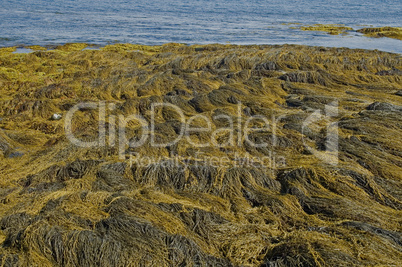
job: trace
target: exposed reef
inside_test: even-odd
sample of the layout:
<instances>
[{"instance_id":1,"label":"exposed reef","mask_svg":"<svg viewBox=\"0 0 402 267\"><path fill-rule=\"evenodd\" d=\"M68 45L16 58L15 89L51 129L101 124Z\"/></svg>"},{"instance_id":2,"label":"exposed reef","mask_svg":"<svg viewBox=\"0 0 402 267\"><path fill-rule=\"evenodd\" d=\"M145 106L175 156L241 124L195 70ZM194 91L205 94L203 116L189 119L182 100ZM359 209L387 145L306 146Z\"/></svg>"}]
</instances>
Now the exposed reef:
<instances>
[{"instance_id":1,"label":"exposed reef","mask_svg":"<svg viewBox=\"0 0 402 267\"><path fill-rule=\"evenodd\" d=\"M317 24L313 25L301 26L300 29L304 31L323 31L328 33L329 34L333 35L346 34L348 30L349 31L353 31L353 28L345 26L346 25L340 24Z\"/></svg>"},{"instance_id":2,"label":"exposed reef","mask_svg":"<svg viewBox=\"0 0 402 267\"><path fill-rule=\"evenodd\" d=\"M364 28L356 31L362 33L367 36L370 37L375 37L377 38L382 37L386 37L395 39L402 40L402 27L380 27L376 28Z\"/></svg>"},{"instance_id":3,"label":"exposed reef","mask_svg":"<svg viewBox=\"0 0 402 267\"><path fill-rule=\"evenodd\" d=\"M348 34L348 32L355 31L355 30L351 27L346 26L342 24L313 24L315 25L293 26L289 28L296 29L300 29L304 31L321 31L326 32L331 35ZM395 39L402 40L402 27L370 27L368 28L363 28L356 31L363 34L368 37L376 37L374 38L386 37ZM281 24L284 25L297 25L297 23L289 23L287 24Z\"/></svg>"},{"instance_id":4,"label":"exposed reef","mask_svg":"<svg viewBox=\"0 0 402 267\"><path fill-rule=\"evenodd\" d=\"M108 45L97 50L82 50L87 44L68 44L46 51L39 47L30 47L36 51L26 54L13 54L14 48L0 48L0 266L399 266L402 261L402 75L402 62L399 54L357 49L314 47L291 45L193 45L169 44L158 46L123 44ZM262 131L250 131L248 140L269 146L254 146L242 137L234 144L197 147L184 138L172 145L153 147L149 138L142 146L120 148L111 136L114 128L117 140L123 140L120 129L125 125L127 141L137 142L144 130L137 120L122 124L122 120L133 114L140 115L146 123L155 120L154 137L157 142L167 142L178 137L184 119L173 109L163 107L152 113L152 103L169 103L181 109L185 120L201 114L205 120L194 120L194 127L204 126L206 120L211 121L210 130L216 130L231 126L227 117L232 118L236 129L240 129L251 116L268 119L270 127ZM65 127L68 111L78 103L90 101L107 107L104 119L96 108L80 107L74 114L71 129L78 140L96 141L103 122L108 136L103 146L79 147L68 140ZM214 138L221 143L231 139L229 132L221 131L214 135L209 132L192 133L187 136L197 145ZM260 129L262 121L252 121L251 129ZM225 159L225 163L217 164L216 159ZM336 136L327 133L336 128Z\"/></svg>"}]
</instances>

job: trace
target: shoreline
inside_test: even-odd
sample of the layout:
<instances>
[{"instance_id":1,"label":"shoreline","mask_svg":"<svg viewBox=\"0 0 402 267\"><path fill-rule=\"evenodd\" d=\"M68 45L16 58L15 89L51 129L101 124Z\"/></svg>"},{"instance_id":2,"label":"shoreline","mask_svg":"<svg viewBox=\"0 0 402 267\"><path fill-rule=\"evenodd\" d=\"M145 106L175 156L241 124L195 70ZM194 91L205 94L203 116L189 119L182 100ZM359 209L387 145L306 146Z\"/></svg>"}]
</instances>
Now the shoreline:
<instances>
[{"instance_id":1,"label":"shoreline","mask_svg":"<svg viewBox=\"0 0 402 267\"><path fill-rule=\"evenodd\" d=\"M99 45L101 44L82 42L73 42L69 43L46 45L17 45L0 47L0 52L6 53L10 52L14 54L23 54L44 51L62 50L67 52L91 50L96 51L102 51L107 50L112 47L125 46L139 48L131 50L131 52L143 49L147 50L171 45L176 46L181 46L192 47L196 49L200 47L215 46L221 46L235 48L247 48L258 47L262 49L272 47L272 48L285 47L307 47L325 49L345 49L359 51L364 51L373 52L378 51L398 55L402 55L402 50L401 53L389 51L376 49L354 48L339 46L304 45L304 44L241 44L223 43L196 44L192 44L168 42L161 45L149 45L130 43L118 43ZM122 50L129 51L126 48ZM71 47L66 49L66 47Z\"/></svg>"},{"instance_id":2,"label":"shoreline","mask_svg":"<svg viewBox=\"0 0 402 267\"><path fill-rule=\"evenodd\" d=\"M288 41L270 41L254 43L240 42L207 42L198 44L194 42L189 43L174 42L190 46L195 45L228 44L247 46L248 45L301 45L324 47L336 47L334 48L346 47L352 49L360 49L386 51L392 53L402 54L402 50L399 49L402 38L402 27L390 27L386 26L382 27L365 27L361 26L357 28L347 27L343 24L313 24L291 23L281 23L281 27L288 27L293 33L288 33L291 35L299 36L300 42L297 38L292 40L292 38ZM86 43L90 46L95 47L103 47L110 45L127 42L116 41L112 42L91 42L91 41L56 43L44 44L42 48L53 49L61 45L71 43ZM11 47L26 48L32 46L38 46L40 41L33 45L23 44L13 44L1 47ZM153 44L144 43L140 45L153 46L159 46L170 42L157 42ZM303 34L310 34L310 39L306 40Z\"/></svg>"}]
</instances>

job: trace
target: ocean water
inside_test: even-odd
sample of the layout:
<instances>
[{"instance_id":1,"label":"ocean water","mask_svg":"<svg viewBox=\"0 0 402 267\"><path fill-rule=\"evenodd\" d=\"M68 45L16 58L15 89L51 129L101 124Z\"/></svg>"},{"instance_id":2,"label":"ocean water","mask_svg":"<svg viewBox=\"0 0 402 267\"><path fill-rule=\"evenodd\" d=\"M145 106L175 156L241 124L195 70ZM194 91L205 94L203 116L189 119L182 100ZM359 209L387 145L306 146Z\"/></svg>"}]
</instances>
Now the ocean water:
<instances>
[{"instance_id":1,"label":"ocean water","mask_svg":"<svg viewBox=\"0 0 402 267\"><path fill-rule=\"evenodd\" d=\"M124 42L153 45L171 42L194 44L219 43L248 44L299 44L357 48L374 49L402 53L402 41L386 38L367 38L356 32L343 36L334 36L321 32L312 32L289 28L296 25L284 25L284 23L323 24L341 23L356 29L362 28L366 25L379 26L402 26L402 0L272 0L268 1L256 0L174 0L170 1L154 0L140 0L136 1L120 0L0 0L0 46L25 45L52 45L70 42L86 42L101 45L118 42Z\"/></svg>"}]
</instances>

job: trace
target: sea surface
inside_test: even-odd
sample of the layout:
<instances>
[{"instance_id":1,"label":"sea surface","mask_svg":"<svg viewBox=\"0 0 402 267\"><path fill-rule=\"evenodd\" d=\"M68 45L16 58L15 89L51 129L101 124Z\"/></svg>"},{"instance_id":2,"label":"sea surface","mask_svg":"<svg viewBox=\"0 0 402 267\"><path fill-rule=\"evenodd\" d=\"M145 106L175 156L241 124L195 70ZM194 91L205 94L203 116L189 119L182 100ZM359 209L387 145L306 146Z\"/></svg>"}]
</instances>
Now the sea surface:
<instances>
[{"instance_id":1,"label":"sea surface","mask_svg":"<svg viewBox=\"0 0 402 267\"><path fill-rule=\"evenodd\" d=\"M284 25L289 23L316 24L314 23L331 24L339 23L357 29L369 26L402 26L402 0L272 0L268 1L256 0L243 1L239 0L174 0L170 1L156 0L139 0L135 1L115 0L0 0L0 47L19 45L53 45L71 42L84 42L102 45L119 42L124 42L152 45L174 42L193 44L222 43L243 44L298 44L371 49L402 53L402 41L388 38L367 38L356 32L351 32L347 35L334 36L323 32L300 31L297 25Z\"/></svg>"}]
</instances>

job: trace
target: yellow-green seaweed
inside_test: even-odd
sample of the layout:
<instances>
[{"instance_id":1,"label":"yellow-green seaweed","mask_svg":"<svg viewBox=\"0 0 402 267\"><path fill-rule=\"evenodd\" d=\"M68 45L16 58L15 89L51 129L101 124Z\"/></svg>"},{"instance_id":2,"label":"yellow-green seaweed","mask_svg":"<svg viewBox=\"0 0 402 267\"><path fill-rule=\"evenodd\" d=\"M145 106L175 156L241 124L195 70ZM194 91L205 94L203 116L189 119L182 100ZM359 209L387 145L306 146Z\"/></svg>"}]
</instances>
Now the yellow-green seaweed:
<instances>
[{"instance_id":1,"label":"yellow-green seaweed","mask_svg":"<svg viewBox=\"0 0 402 267\"><path fill-rule=\"evenodd\" d=\"M350 31L354 29L346 26L342 24L315 24L313 25L301 26L300 29L304 31L323 31L329 33L327 34L335 35L344 34L348 32L346 31Z\"/></svg>"},{"instance_id":2,"label":"yellow-green seaweed","mask_svg":"<svg viewBox=\"0 0 402 267\"><path fill-rule=\"evenodd\" d=\"M143 46L128 44L114 44L99 50L81 50L87 44L69 44L53 51L39 51L28 54L0 53L0 243L0 265L22 266L399 266L401 261L402 187L401 97L395 93L402 90L400 54L358 49L312 47L293 45L185 45ZM264 132L251 132L250 139L268 142L269 147L252 147L243 139L235 146L197 148L183 139L174 146L152 147L149 142L138 148L125 148L127 159L120 160L117 144L98 147L77 147L66 138L64 121L68 110L78 102L107 103L106 129L113 127L109 116L128 116L134 114L151 119L151 103L169 102L181 108L186 120L195 115L202 115L211 120L213 129L229 126L228 121L213 118L226 113L236 124L239 117L244 122L253 115L268 117L270 128ZM75 113L71 126L77 138L90 141L98 136L100 118L97 110L83 109ZM167 107L156 112L156 139L164 142L177 135L181 117ZM338 163L334 165L313 154L324 155L323 146L334 140L326 138L327 125L337 126ZM339 112L303 130L303 121L317 110L321 114L337 106ZM140 124L133 120L126 128L128 137L138 137L141 132ZM199 143L212 138L210 133L190 134L192 141ZM228 158L225 165L205 164L206 158ZM138 160L153 157L155 161L143 166ZM240 165L250 155L255 165ZM228 134L223 130L215 137L224 141ZM171 163L176 159L188 167L182 169ZM62 114L62 120L52 120L52 114ZM268 137L275 131L276 143ZM264 157L271 159L275 165L268 161L261 165ZM260 127L261 121L254 121L254 127Z\"/></svg>"},{"instance_id":3,"label":"yellow-green seaweed","mask_svg":"<svg viewBox=\"0 0 402 267\"><path fill-rule=\"evenodd\" d=\"M380 37L386 37L395 39L402 40L402 27L379 27L375 28L364 28L356 31L362 33L366 36L379 38Z\"/></svg>"}]
</instances>

